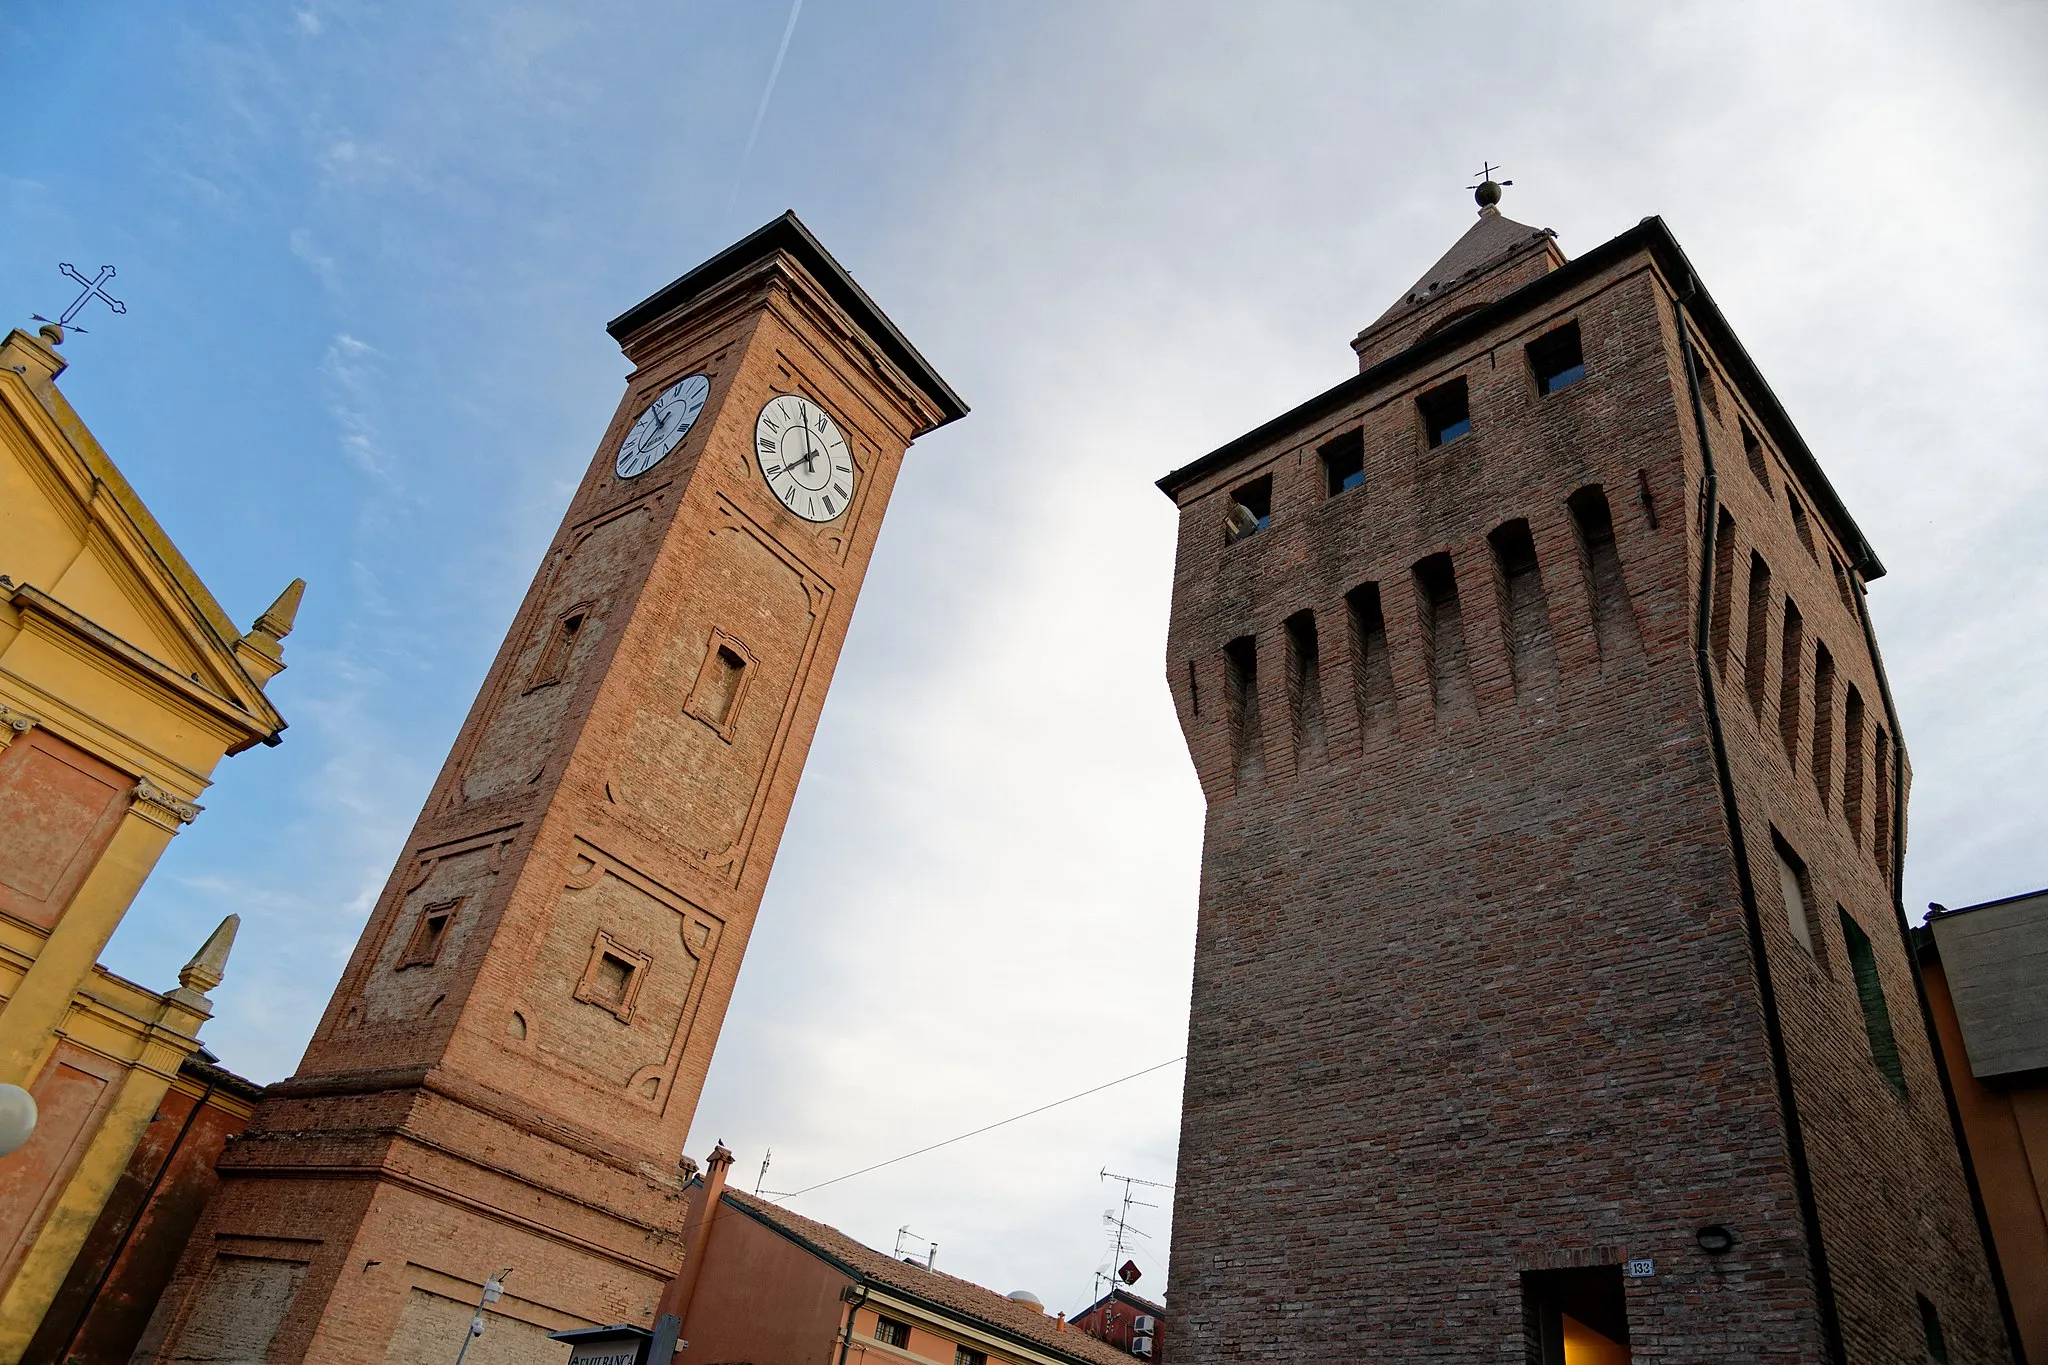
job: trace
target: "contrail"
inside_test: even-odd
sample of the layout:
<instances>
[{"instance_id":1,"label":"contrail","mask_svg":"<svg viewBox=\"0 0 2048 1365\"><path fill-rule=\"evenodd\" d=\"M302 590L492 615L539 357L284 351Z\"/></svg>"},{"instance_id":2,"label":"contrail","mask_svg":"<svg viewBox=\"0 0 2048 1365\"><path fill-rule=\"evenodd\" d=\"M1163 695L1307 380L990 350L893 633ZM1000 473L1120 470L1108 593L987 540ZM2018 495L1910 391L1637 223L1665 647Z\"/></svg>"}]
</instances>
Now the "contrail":
<instances>
[{"instance_id":1,"label":"contrail","mask_svg":"<svg viewBox=\"0 0 2048 1365\"><path fill-rule=\"evenodd\" d=\"M803 0L793 0L792 7L747 140L736 173L725 211L729 219L736 197L738 188L749 160L768 107L803 5Z\"/></svg>"}]
</instances>

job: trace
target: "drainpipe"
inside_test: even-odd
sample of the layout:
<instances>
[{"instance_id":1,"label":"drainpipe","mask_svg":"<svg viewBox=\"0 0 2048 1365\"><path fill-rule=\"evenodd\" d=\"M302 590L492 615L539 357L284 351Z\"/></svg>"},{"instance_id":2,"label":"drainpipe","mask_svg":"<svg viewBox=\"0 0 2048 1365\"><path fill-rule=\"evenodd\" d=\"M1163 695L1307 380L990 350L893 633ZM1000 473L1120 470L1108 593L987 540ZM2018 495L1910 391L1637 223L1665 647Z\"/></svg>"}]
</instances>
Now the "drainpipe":
<instances>
[{"instance_id":1,"label":"drainpipe","mask_svg":"<svg viewBox=\"0 0 2048 1365\"><path fill-rule=\"evenodd\" d=\"M1738 880L1798 1204L1814 1275L1824 1350L1832 1365L1846 1365L1838 1314L1784 1040L1778 1014L1767 951L1713 677L1710 633L1719 509L1717 476L1699 383L1697 358L1691 340L1685 305L1697 292L1696 281L1688 274L1683 294L1673 300L1704 478L1701 493L1704 523L1695 628L1695 655L1709 727L1713 757Z\"/></svg>"},{"instance_id":2,"label":"drainpipe","mask_svg":"<svg viewBox=\"0 0 2048 1365\"><path fill-rule=\"evenodd\" d=\"M841 1339L838 1365L846 1365L854 1330L855 1318L858 1310L865 1305L870 1292L870 1284L863 1279L859 1285L859 1293L857 1298L846 1295L842 1296L848 1304L848 1309L845 1328Z\"/></svg>"},{"instance_id":3,"label":"drainpipe","mask_svg":"<svg viewBox=\"0 0 2048 1365\"><path fill-rule=\"evenodd\" d=\"M1961 1120L1959 1108L1914 946L1903 900L1905 809L1904 746L1894 699L1878 649L1860 575L1852 571L1852 596L1886 715L1892 750L1889 759L1892 782L1890 848L1885 851L1889 865L1895 920L1915 988L1916 998L1944 1102L2014 1365L2026 1365L2026 1357L2016 1317L1996 1249L1982 1193Z\"/></svg>"}]
</instances>

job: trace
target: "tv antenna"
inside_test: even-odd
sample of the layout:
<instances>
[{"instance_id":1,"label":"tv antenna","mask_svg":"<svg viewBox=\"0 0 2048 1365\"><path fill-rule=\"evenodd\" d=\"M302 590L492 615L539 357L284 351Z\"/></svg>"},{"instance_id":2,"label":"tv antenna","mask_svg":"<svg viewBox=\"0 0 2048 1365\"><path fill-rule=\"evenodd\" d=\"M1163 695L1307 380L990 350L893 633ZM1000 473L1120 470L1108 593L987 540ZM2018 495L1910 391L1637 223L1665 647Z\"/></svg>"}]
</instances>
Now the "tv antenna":
<instances>
[{"instance_id":1,"label":"tv antenna","mask_svg":"<svg viewBox=\"0 0 2048 1365\"><path fill-rule=\"evenodd\" d=\"M754 1192L756 1196L761 1196L765 1178L772 1161L772 1146L764 1151L764 1157L760 1167Z\"/></svg>"},{"instance_id":2,"label":"tv antenna","mask_svg":"<svg viewBox=\"0 0 2048 1365\"><path fill-rule=\"evenodd\" d=\"M117 269L111 265L102 266L96 278L88 279L71 263L60 263L60 271L83 287L81 292L56 320L50 319L38 314L31 314L34 320L59 326L83 334L88 330L75 326L73 321L88 303L96 297L105 303L114 314L123 314L127 311L125 303L115 298L104 289L105 282L115 277Z\"/></svg>"},{"instance_id":3,"label":"tv antenna","mask_svg":"<svg viewBox=\"0 0 2048 1365\"><path fill-rule=\"evenodd\" d=\"M927 1243L927 1251L924 1257L905 1253L905 1242L914 1244L925 1240L921 1235L914 1233L907 1224L898 1228L893 1254L894 1258L932 1271L935 1267L937 1245L934 1241Z\"/></svg>"},{"instance_id":4,"label":"tv antenna","mask_svg":"<svg viewBox=\"0 0 2048 1365\"><path fill-rule=\"evenodd\" d=\"M1104 1211L1105 1227L1114 1231L1114 1248L1110 1261L1111 1270L1096 1272L1098 1294L1103 1280L1114 1280L1127 1285L1135 1282L1136 1274L1126 1276L1122 1267L1136 1265L1126 1259L1127 1248L1134 1249L1132 1238L1148 1239L1150 1235L1130 1226L1130 1211L1136 1207L1157 1209L1160 1205L1137 1198L1134 1187L1172 1189L1171 1183L1145 1180L1137 1177L1108 1172L1105 1167L1099 1174L1099 1179L1123 1182L1123 1189L1120 1209Z\"/></svg>"}]
</instances>

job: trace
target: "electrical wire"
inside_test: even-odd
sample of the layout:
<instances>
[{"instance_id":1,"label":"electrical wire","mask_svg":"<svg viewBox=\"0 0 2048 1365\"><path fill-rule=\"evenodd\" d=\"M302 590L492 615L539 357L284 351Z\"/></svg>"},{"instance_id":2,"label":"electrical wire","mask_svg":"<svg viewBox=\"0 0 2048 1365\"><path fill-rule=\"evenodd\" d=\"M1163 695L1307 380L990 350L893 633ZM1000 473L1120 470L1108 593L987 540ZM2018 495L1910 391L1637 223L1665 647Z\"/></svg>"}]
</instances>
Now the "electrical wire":
<instances>
[{"instance_id":1,"label":"electrical wire","mask_svg":"<svg viewBox=\"0 0 2048 1365\"><path fill-rule=\"evenodd\" d=\"M793 1198L896 1164L1042 1113L1184 1061L1183 1055L971 1131L861 1169L779 1196L784 1199Z\"/></svg>"}]
</instances>

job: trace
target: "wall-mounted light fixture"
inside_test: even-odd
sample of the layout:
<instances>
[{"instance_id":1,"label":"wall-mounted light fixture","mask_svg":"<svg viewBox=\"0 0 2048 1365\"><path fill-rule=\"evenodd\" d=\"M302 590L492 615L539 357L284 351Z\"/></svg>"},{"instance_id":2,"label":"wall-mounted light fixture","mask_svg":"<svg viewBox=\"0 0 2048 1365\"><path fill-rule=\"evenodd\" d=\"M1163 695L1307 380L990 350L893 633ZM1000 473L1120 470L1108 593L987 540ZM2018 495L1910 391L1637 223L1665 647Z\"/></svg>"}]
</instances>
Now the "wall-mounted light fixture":
<instances>
[{"instance_id":1,"label":"wall-mounted light fixture","mask_svg":"<svg viewBox=\"0 0 2048 1365\"><path fill-rule=\"evenodd\" d=\"M1736 1240L1732 1231L1724 1225L1713 1224L1700 1227L1696 1231L1696 1241L1702 1251L1711 1256L1723 1255L1732 1250Z\"/></svg>"}]
</instances>

